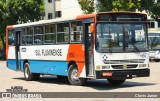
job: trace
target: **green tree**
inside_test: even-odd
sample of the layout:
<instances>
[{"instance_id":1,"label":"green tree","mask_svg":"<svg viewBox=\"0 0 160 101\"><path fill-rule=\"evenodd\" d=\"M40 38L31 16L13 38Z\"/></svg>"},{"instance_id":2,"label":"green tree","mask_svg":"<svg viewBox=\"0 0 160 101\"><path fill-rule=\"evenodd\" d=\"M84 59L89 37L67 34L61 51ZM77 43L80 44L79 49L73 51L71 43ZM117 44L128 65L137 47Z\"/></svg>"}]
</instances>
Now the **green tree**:
<instances>
[{"instance_id":1,"label":"green tree","mask_svg":"<svg viewBox=\"0 0 160 101\"><path fill-rule=\"evenodd\" d=\"M97 0L98 3L97 6L99 10L99 12L110 11L137 11L135 10L141 8L141 1L139 0ZM78 0L81 7L85 14L86 13L93 13L94 11L94 0Z\"/></svg>"},{"instance_id":2,"label":"green tree","mask_svg":"<svg viewBox=\"0 0 160 101\"><path fill-rule=\"evenodd\" d=\"M160 1L157 2L157 3L153 5L151 11L150 10L151 14L151 17L157 20L158 20L158 19L160 16L160 9L159 11L160 7Z\"/></svg>"},{"instance_id":3,"label":"green tree","mask_svg":"<svg viewBox=\"0 0 160 101\"><path fill-rule=\"evenodd\" d=\"M82 11L83 10L85 14L88 14L94 12L94 0L78 0L78 1L81 6Z\"/></svg>"},{"instance_id":4,"label":"green tree","mask_svg":"<svg viewBox=\"0 0 160 101\"><path fill-rule=\"evenodd\" d=\"M45 9L44 8L44 0L7 0L6 4L5 8L6 6L6 10L7 14L6 17L8 20L10 24L25 23L29 21L36 21L42 19L44 17L44 13Z\"/></svg>"},{"instance_id":5,"label":"green tree","mask_svg":"<svg viewBox=\"0 0 160 101\"><path fill-rule=\"evenodd\" d=\"M0 44L2 46L0 46L1 48L5 48L5 43L4 39L5 33L4 35L5 31L4 21L5 15L5 8L4 3L5 5L5 0L0 0L0 40L1 42L0 43L1 43L3 44Z\"/></svg>"},{"instance_id":6,"label":"green tree","mask_svg":"<svg viewBox=\"0 0 160 101\"><path fill-rule=\"evenodd\" d=\"M142 9L140 9L142 11L142 10L145 10L148 14L151 15L151 17L157 20L158 18L160 18L160 11L159 10L160 9L160 0L157 0L157 1L156 0L143 0L141 2ZM156 2L155 2L156 1Z\"/></svg>"},{"instance_id":7,"label":"green tree","mask_svg":"<svg viewBox=\"0 0 160 101\"><path fill-rule=\"evenodd\" d=\"M3 48L5 48L5 44L4 40L5 34L5 30L7 25L14 25L14 24L30 22L37 21L43 18L45 14L44 1L45 0L0 0L0 36L3 44Z\"/></svg>"},{"instance_id":8,"label":"green tree","mask_svg":"<svg viewBox=\"0 0 160 101\"><path fill-rule=\"evenodd\" d=\"M99 2L99 11L136 11L137 8L140 8L141 5L140 0L98 0Z\"/></svg>"},{"instance_id":9,"label":"green tree","mask_svg":"<svg viewBox=\"0 0 160 101\"><path fill-rule=\"evenodd\" d=\"M112 5L113 0L98 0L99 2L98 7L100 12L109 11L113 11L111 10L115 7Z\"/></svg>"},{"instance_id":10,"label":"green tree","mask_svg":"<svg viewBox=\"0 0 160 101\"><path fill-rule=\"evenodd\" d=\"M133 12L137 10L141 11L145 10L148 14L149 15L154 18L156 19L160 18L160 0L96 0L98 1L98 5L97 5L99 12L114 11L133 11ZM94 0L78 0L81 7L85 14L86 13L93 13L94 11ZM89 4L93 3L92 4L92 5Z\"/></svg>"}]
</instances>

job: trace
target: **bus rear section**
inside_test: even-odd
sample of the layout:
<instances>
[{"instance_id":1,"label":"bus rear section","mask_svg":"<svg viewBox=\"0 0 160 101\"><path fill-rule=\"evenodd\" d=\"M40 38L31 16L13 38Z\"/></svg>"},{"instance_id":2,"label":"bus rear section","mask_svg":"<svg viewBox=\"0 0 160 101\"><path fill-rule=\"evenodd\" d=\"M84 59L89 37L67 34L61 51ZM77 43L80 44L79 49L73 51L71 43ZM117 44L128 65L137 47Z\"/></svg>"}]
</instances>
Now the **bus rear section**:
<instances>
[{"instance_id":1,"label":"bus rear section","mask_svg":"<svg viewBox=\"0 0 160 101\"><path fill-rule=\"evenodd\" d=\"M7 64L8 68L14 70L19 70L24 72L24 76L27 81L40 79L39 78L41 74L53 75L57 75L58 78L67 78L70 84L77 85L84 85L87 81L87 79L107 79L110 84L119 85L125 82L126 79L130 79L134 77L147 77L150 75L149 64L149 56L147 46L148 41L147 26L147 18L146 14L126 12L106 12L104 13L81 15L76 17L72 19L57 19L24 24L11 26L8 26L6 32L7 33L6 37L8 37L6 44Z\"/></svg>"},{"instance_id":2,"label":"bus rear section","mask_svg":"<svg viewBox=\"0 0 160 101\"><path fill-rule=\"evenodd\" d=\"M16 53L17 48L18 49L16 45L18 41L15 40L17 40L16 35L13 30L13 26L7 26L6 31L6 59L7 63L6 63L8 68L12 70L16 70L14 71L18 70L18 57L17 59L18 55L18 50Z\"/></svg>"}]
</instances>

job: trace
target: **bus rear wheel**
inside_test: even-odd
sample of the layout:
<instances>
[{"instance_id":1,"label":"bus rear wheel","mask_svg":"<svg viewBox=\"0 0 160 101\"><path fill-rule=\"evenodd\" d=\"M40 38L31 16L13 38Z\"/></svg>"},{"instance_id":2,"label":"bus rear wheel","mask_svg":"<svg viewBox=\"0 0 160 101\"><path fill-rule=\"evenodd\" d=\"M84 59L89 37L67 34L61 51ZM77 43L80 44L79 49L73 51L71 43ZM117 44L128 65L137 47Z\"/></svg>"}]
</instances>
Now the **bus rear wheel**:
<instances>
[{"instance_id":1,"label":"bus rear wheel","mask_svg":"<svg viewBox=\"0 0 160 101\"><path fill-rule=\"evenodd\" d=\"M120 85L124 83L126 79L121 79L123 80L119 79L121 80L110 79L107 79L110 84L113 85Z\"/></svg>"},{"instance_id":2,"label":"bus rear wheel","mask_svg":"<svg viewBox=\"0 0 160 101\"><path fill-rule=\"evenodd\" d=\"M40 78L40 74L36 73L31 73L29 64L27 63L25 63L24 66L24 77L26 81L37 80Z\"/></svg>"},{"instance_id":3,"label":"bus rear wheel","mask_svg":"<svg viewBox=\"0 0 160 101\"><path fill-rule=\"evenodd\" d=\"M78 75L78 69L76 64L75 63L73 64L69 67L69 72L68 79L70 84L75 85L79 85L79 86L83 85L87 82L86 78L79 78Z\"/></svg>"}]
</instances>

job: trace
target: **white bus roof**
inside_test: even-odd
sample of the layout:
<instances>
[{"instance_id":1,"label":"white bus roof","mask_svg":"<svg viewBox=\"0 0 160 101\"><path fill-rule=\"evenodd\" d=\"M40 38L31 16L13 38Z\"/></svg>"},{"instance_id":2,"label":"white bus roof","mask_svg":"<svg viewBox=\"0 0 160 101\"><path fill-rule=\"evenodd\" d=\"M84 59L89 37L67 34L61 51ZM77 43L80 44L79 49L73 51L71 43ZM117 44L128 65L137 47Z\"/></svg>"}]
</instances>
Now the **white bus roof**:
<instances>
[{"instance_id":1,"label":"white bus roof","mask_svg":"<svg viewBox=\"0 0 160 101\"><path fill-rule=\"evenodd\" d=\"M47 20L41 20L36 22L32 22L21 24L13 25L14 28L23 27L35 25L38 25L51 23L63 21L71 20L75 20L77 18L73 17L71 18L59 18Z\"/></svg>"}]
</instances>

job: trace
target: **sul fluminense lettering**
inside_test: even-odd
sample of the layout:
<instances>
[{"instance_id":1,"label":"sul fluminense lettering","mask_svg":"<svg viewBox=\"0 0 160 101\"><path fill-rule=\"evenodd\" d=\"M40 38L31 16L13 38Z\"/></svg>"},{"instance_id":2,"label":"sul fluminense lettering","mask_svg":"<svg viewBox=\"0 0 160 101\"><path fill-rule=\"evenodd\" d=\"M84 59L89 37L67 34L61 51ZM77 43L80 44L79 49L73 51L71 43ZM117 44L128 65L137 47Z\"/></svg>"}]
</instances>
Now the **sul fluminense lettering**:
<instances>
[{"instance_id":1,"label":"sul fluminense lettering","mask_svg":"<svg viewBox=\"0 0 160 101\"><path fill-rule=\"evenodd\" d=\"M36 49L35 51L35 55L38 56L62 56L62 49Z\"/></svg>"}]
</instances>

